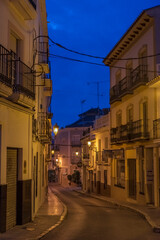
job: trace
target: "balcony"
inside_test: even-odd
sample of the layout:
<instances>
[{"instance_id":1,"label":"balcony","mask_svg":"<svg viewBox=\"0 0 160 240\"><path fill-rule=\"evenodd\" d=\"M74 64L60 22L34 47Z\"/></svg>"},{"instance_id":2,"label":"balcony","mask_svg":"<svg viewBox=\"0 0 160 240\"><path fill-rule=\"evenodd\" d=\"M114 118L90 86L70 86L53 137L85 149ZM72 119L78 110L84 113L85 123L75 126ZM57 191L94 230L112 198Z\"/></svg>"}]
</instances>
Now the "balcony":
<instances>
[{"instance_id":1,"label":"balcony","mask_svg":"<svg viewBox=\"0 0 160 240\"><path fill-rule=\"evenodd\" d=\"M10 51L9 51L1 45L0 46L0 89L1 95L3 95L7 97L14 93L12 97L10 98L16 101L17 97L17 93L21 93L26 96L32 99L32 101L35 97L35 88L34 90L35 79L32 70L24 63L19 59L21 58L17 58L16 54Z\"/></svg>"},{"instance_id":2,"label":"balcony","mask_svg":"<svg viewBox=\"0 0 160 240\"><path fill-rule=\"evenodd\" d=\"M131 72L130 76L128 76L119 81L119 83L114 86L110 89L110 103L114 103L116 101L120 101L123 96L127 94L132 94L134 89L140 86L145 85L148 81L147 70L147 66L145 66L139 65L138 67Z\"/></svg>"},{"instance_id":3,"label":"balcony","mask_svg":"<svg viewBox=\"0 0 160 240\"><path fill-rule=\"evenodd\" d=\"M36 18L36 2L38 1L34 0L10 0L10 7L11 5L13 12L15 8L17 12L18 10L18 13L22 16L24 20L32 20Z\"/></svg>"},{"instance_id":4,"label":"balcony","mask_svg":"<svg viewBox=\"0 0 160 240\"><path fill-rule=\"evenodd\" d=\"M5 84L9 86L12 86L12 76L13 72L12 71L11 56L11 52L9 51L1 45L0 46L0 81Z\"/></svg>"},{"instance_id":5,"label":"balcony","mask_svg":"<svg viewBox=\"0 0 160 240\"><path fill-rule=\"evenodd\" d=\"M141 120L137 120L137 121L126 123L128 124L122 125L120 126L115 128L111 128L111 144L118 144L132 141L141 140L145 140L149 139L148 124L148 120L145 121Z\"/></svg>"},{"instance_id":6,"label":"balcony","mask_svg":"<svg viewBox=\"0 0 160 240\"><path fill-rule=\"evenodd\" d=\"M32 72L32 69L30 68L24 63L19 59L17 61L15 58L15 71L14 88L14 92L19 92L24 94L29 97L33 99L35 99L35 78Z\"/></svg>"},{"instance_id":7,"label":"balcony","mask_svg":"<svg viewBox=\"0 0 160 240\"><path fill-rule=\"evenodd\" d=\"M37 64L37 67L39 69L35 69L38 71L36 72L41 71L42 71L47 74L48 73L50 72L49 57L49 51L48 36L38 36L38 37L34 39L34 50L38 58L37 60L39 65L39 68Z\"/></svg>"},{"instance_id":8,"label":"balcony","mask_svg":"<svg viewBox=\"0 0 160 240\"><path fill-rule=\"evenodd\" d=\"M156 139L160 139L160 118L153 121L153 138Z\"/></svg>"},{"instance_id":9,"label":"balcony","mask_svg":"<svg viewBox=\"0 0 160 240\"><path fill-rule=\"evenodd\" d=\"M41 112L42 113L38 113L37 124L37 133L39 140L43 143L50 143L51 141L51 124L49 120L48 121L47 113Z\"/></svg>"}]
</instances>

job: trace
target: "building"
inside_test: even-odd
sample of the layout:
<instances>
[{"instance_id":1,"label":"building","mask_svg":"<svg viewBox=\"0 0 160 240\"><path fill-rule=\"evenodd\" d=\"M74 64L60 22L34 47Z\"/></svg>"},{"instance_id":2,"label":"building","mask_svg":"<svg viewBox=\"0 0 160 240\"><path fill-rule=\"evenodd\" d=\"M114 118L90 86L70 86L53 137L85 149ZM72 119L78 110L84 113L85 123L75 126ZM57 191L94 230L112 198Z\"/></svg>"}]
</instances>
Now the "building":
<instances>
[{"instance_id":1,"label":"building","mask_svg":"<svg viewBox=\"0 0 160 240\"><path fill-rule=\"evenodd\" d=\"M48 38L38 36L47 36L47 26L45 0L8 0L0 2L0 27L1 31L0 40L0 232L4 232L17 224L23 224L32 220L44 199L46 193L48 180L47 173L47 160L50 156L49 148L51 137L51 115L48 111L52 92L51 81L49 73L48 56Z\"/></svg>"},{"instance_id":2,"label":"building","mask_svg":"<svg viewBox=\"0 0 160 240\"><path fill-rule=\"evenodd\" d=\"M95 193L104 195L109 196L111 195L111 174L110 141L110 114L108 109L108 113L102 116L101 116L94 121L94 125L83 132L83 137L81 138L82 148L82 153L83 159L82 157L83 171L83 190L89 192L93 192Z\"/></svg>"},{"instance_id":3,"label":"building","mask_svg":"<svg viewBox=\"0 0 160 240\"><path fill-rule=\"evenodd\" d=\"M93 108L79 115L79 120L69 125L62 129L60 129L56 137L55 138L55 148L54 159L55 163L59 170L59 182L63 185L68 185L68 181L67 177L68 175L72 175L75 171L79 171L81 174L82 161L82 157L81 138L84 130L88 129L89 126L92 126L95 119L99 114L103 114L103 110L102 110L98 108Z\"/></svg>"},{"instance_id":4,"label":"building","mask_svg":"<svg viewBox=\"0 0 160 240\"><path fill-rule=\"evenodd\" d=\"M160 59L159 55L160 51L160 32L159 28L160 20L160 5L143 11L124 35L107 56L103 62L110 67L110 86L111 122L112 168L112 172L111 193L112 197L125 201L129 201L141 204L152 204L156 206L160 206L160 184L159 175L160 175L159 148L159 86L158 86Z\"/></svg>"}]
</instances>

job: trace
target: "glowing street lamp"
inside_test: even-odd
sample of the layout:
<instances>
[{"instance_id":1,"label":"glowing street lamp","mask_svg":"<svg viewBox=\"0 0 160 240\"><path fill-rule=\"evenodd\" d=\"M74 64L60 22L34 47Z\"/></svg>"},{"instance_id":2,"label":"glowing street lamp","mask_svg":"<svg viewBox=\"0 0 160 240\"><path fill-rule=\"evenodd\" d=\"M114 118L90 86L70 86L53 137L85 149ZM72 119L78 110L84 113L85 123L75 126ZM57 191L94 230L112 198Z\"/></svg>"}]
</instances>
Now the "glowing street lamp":
<instances>
[{"instance_id":1,"label":"glowing street lamp","mask_svg":"<svg viewBox=\"0 0 160 240\"><path fill-rule=\"evenodd\" d=\"M79 152L77 151L75 153L77 157L79 154Z\"/></svg>"},{"instance_id":2,"label":"glowing street lamp","mask_svg":"<svg viewBox=\"0 0 160 240\"><path fill-rule=\"evenodd\" d=\"M87 143L89 148L90 146L91 148L91 141L88 141Z\"/></svg>"},{"instance_id":3,"label":"glowing street lamp","mask_svg":"<svg viewBox=\"0 0 160 240\"><path fill-rule=\"evenodd\" d=\"M53 131L55 135L56 136L58 132L59 128L59 127L56 122L55 125L53 127Z\"/></svg>"},{"instance_id":4,"label":"glowing street lamp","mask_svg":"<svg viewBox=\"0 0 160 240\"><path fill-rule=\"evenodd\" d=\"M52 155L54 155L54 150L51 151Z\"/></svg>"}]
</instances>

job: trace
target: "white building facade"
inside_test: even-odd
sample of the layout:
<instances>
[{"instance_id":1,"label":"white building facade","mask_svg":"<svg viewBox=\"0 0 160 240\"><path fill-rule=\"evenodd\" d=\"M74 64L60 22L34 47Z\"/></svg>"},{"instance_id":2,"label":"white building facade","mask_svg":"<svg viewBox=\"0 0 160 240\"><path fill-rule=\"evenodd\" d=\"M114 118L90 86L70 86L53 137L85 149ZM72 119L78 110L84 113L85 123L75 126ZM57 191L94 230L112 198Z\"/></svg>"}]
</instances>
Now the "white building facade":
<instances>
[{"instance_id":1,"label":"white building facade","mask_svg":"<svg viewBox=\"0 0 160 240\"><path fill-rule=\"evenodd\" d=\"M141 204L152 204L156 206L160 206L159 185L160 187L159 174L159 144L157 139L160 136L156 134L159 115L158 105L159 105L158 90L157 85L153 81L159 73L157 69L160 63L160 59L158 55L160 51L160 32L159 28L160 20L160 7L158 6L144 11L136 20L112 50L107 56L103 63L110 67L110 83L111 87L110 92L111 116L111 135L112 157L112 177L111 196L124 201L129 201Z\"/></svg>"},{"instance_id":2,"label":"white building facade","mask_svg":"<svg viewBox=\"0 0 160 240\"><path fill-rule=\"evenodd\" d=\"M46 9L44 0L24 0L20 1L10 0L4 1L0 0L0 27L1 31L0 40L0 232L4 232L17 224L23 224L32 220L43 201L46 193L47 185L47 160L50 152L48 151L51 138L51 115L48 111L52 92L51 81L49 77L49 73L48 60L43 60L48 58L48 38L40 39L39 35L48 36L47 30ZM40 64L40 45L46 45L47 51L43 49L43 58Z\"/></svg>"}]
</instances>

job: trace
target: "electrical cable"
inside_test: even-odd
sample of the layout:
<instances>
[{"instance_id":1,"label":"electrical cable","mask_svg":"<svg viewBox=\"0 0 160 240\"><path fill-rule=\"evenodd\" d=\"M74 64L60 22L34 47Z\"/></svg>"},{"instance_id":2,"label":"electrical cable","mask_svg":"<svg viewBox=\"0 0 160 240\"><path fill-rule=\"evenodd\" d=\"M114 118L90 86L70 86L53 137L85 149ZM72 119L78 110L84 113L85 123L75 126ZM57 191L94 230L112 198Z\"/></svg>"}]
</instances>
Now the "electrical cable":
<instances>
[{"instance_id":1,"label":"electrical cable","mask_svg":"<svg viewBox=\"0 0 160 240\"><path fill-rule=\"evenodd\" d=\"M160 56L160 53L149 55L144 56L140 57L136 57L124 58L109 58L98 56L88 54L79 52L80 51L76 51L68 48L64 46L59 43L57 43L54 41L49 37L48 38L52 43L61 48L67 51L77 54L84 56L85 56L98 59L107 60L135 60L147 58L153 57Z\"/></svg>"},{"instance_id":2,"label":"electrical cable","mask_svg":"<svg viewBox=\"0 0 160 240\"><path fill-rule=\"evenodd\" d=\"M81 60L67 57L54 54L50 54L50 57L52 57L64 59L77 62L89 64L100 66L106 67L110 67L105 65L106 64L103 64L92 62ZM111 68L123 69L127 70L129 68L117 66L112 66ZM160 73L160 71L156 71L148 70L146 72L156 73ZM142 71L144 70L139 70Z\"/></svg>"}]
</instances>

